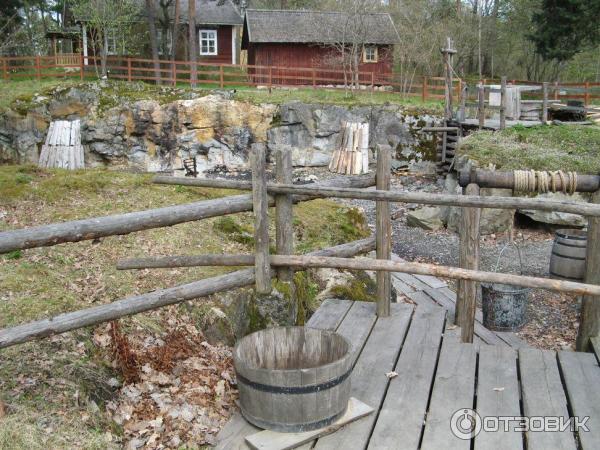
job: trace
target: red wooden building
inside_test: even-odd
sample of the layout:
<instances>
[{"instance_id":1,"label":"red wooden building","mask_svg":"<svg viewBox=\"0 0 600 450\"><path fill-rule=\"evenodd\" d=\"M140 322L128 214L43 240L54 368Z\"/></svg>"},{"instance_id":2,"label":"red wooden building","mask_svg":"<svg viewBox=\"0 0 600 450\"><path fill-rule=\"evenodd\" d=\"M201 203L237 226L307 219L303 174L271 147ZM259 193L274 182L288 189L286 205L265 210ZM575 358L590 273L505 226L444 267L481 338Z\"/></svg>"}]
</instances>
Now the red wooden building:
<instances>
[{"instance_id":1,"label":"red wooden building","mask_svg":"<svg viewBox=\"0 0 600 450\"><path fill-rule=\"evenodd\" d=\"M322 68L316 73L317 84L332 84L343 81L344 77L342 73L327 72L326 69L342 70L343 49L353 48L358 49L355 53L360 59L358 72L363 72L360 83L369 83L372 73L375 80L384 78L392 72L393 64L393 45L399 43L399 37L390 15L386 13L366 13L359 16L350 16L346 13L338 12L295 10L260 10L248 9L246 12L242 40L242 48L248 51L248 65L284 67L273 72L274 82L284 84L310 84L315 75L313 71L299 68ZM250 72L265 82L265 69L251 68Z\"/></svg>"}]
</instances>

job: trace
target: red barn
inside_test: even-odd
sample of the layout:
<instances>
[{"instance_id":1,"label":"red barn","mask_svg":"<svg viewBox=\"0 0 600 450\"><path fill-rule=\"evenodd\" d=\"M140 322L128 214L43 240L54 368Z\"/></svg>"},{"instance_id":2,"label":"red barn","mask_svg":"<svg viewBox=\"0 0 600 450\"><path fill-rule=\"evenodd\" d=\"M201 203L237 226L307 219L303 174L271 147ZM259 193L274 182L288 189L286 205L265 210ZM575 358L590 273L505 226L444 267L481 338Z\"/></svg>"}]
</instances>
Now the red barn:
<instances>
[{"instance_id":1,"label":"red barn","mask_svg":"<svg viewBox=\"0 0 600 450\"><path fill-rule=\"evenodd\" d=\"M294 10L260 10L248 9L245 16L242 43L242 48L248 51L248 65L283 67L287 69L276 71L275 77L290 77L278 81L284 84L311 84L311 72L304 70L293 70L293 68L302 68L343 69L343 58L348 58L349 49L355 48L354 55L359 58L359 71L367 74L374 73L375 80L391 73L393 65L393 45L399 43L399 36L390 15L386 13L367 13L355 16L342 12ZM317 84L331 84L343 80L343 73L329 73L324 70L317 73ZM261 73L264 82L264 70L256 69L250 73ZM360 82L369 82L369 77L362 76Z\"/></svg>"}]
</instances>

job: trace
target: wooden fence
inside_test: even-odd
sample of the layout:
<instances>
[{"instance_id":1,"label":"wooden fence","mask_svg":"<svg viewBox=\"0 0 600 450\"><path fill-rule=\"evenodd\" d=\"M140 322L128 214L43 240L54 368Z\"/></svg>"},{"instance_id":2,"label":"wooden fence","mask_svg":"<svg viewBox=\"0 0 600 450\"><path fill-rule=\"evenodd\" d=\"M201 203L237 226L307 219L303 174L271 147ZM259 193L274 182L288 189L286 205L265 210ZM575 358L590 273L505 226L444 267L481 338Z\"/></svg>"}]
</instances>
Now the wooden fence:
<instances>
[{"instance_id":1,"label":"wooden fence","mask_svg":"<svg viewBox=\"0 0 600 450\"><path fill-rule=\"evenodd\" d=\"M253 270L242 270L215 277L116 301L108 304L64 314L49 319L32 322L0 331L0 348L112 320L125 316L255 283L258 292L270 292L272 275L289 282L292 269L323 267L377 271L377 313L381 316L389 315L391 298L390 272L440 276L460 280L455 321L460 326L463 342L472 342L474 329L478 282L487 282L545 289L584 296L577 349L587 350L590 337L600 333L600 230L600 191L595 191L591 204L524 197L492 197L479 195L480 186L472 181L485 180L488 185L491 178L475 174L470 179L460 176L466 184L464 195L394 192L389 191L391 148L386 145L378 146L376 176L347 177L309 186L292 184L291 150L287 149L276 153L276 183L266 183L266 148L260 144L253 144L251 155L253 174L252 182L227 180L156 177L155 183L251 190L253 195L242 195L125 214L53 224L18 230L0 232L0 253L122 234L252 210L255 217L255 250L253 255L204 255L151 258L120 261L117 266L122 269L200 266L204 265L233 266L247 265L254 266ZM500 273L479 271L479 230L480 208L516 209L521 208L574 213L588 216L588 256L585 283ZM391 261L391 219L389 202L415 203L429 205L457 206L463 208L459 245L459 267ZM326 197L363 199L376 201L376 238L353 242L304 256L294 256L292 203ZM600 176L582 176L577 178L573 190L584 191L600 185ZM270 206L275 206L276 254L271 256L268 232ZM376 258L348 259L352 256L376 249ZM498 181L505 184L510 180L503 174ZM376 183L377 190L364 189ZM556 189L567 188L558 183Z\"/></svg>"},{"instance_id":2,"label":"wooden fence","mask_svg":"<svg viewBox=\"0 0 600 450\"><path fill-rule=\"evenodd\" d=\"M344 79L349 79L350 75L341 70L318 67L299 68L294 67L265 66L242 64L216 64L201 62L194 65L188 61L159 60L156 69L154 60L121 56L109 56L107 60L108 78L132 81L142 81L174 85L192 83L193 72L195 72L198 85L219 88L248 86L253 87L261 86L267 88L290 86L319 89L344 88ZM0 67L3 79L14 79L60 77L95 77L97 68L100 64L100 58L92 56L84 57L78 54L64 54L66 55L44 56L0 57ZM360 89L370 91L384 89L409 97L420 97L423 101L436 100L443 100L445 96L445 78L427 76L408 80L395 73L382 74L366 71L360 71L357 76ZM551 99L556 101L568 99L581 99L587 105L600 98L600 83L549 83L548 90ZM465 81L457 78L453 82L452 94L454 99L459 100ZM536 85L540 87L540 92L528 94L531 98L541 99L541 88L544 83L516 80L509 80L513 84ZM493 84L496 80L480 80L484 84ZM474 87L476 82L468 83Z\"/></svg>"}]
</instances>

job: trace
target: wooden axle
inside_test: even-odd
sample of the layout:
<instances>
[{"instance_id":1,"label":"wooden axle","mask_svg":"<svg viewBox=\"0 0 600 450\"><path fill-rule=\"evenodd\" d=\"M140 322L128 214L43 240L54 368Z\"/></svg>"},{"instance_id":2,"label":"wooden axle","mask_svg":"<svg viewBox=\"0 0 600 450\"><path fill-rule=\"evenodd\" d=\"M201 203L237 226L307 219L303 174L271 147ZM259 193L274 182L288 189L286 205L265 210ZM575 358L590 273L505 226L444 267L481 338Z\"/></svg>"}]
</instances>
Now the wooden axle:
<instances>
[{"instance_id":1,"label":"wooden axle","mask_svg":"<svg viewBox=\"0 0 600 450\"><path fill-rule=\"evenodd\" d=\"M461 187L465 187L471 183L477 184L482 188L490 188L513 189L515 185L514 178L514 173L511 171L492 171L477 169L473 171L466 170L460 171L458 182ZM577 174L576 192L594 192L600 189L600 176L596 175ZM557 191L562 191L563 188L561 180L557 180Z\"/></svg>"},{"instance_id":2,"label":"wooden axle","mask_svg":"<svg viewBox=\"0 0 600 450\"><path fill-rule=\"evenodd\" d=\"M63 314L47 319L27 323L10 328L0 330L0 348L6 347L38 339L113 320L185 301L207 296L222 291L251 285L255 283L254 269L245 269L226 274L166 289L160 289L156 291L119 300L107 304ZM336 257L347 258L363 252L368 252L375 249L375 240L371 238L340 245L311 253L314 256Z\"/></svg>"}]
</instances>

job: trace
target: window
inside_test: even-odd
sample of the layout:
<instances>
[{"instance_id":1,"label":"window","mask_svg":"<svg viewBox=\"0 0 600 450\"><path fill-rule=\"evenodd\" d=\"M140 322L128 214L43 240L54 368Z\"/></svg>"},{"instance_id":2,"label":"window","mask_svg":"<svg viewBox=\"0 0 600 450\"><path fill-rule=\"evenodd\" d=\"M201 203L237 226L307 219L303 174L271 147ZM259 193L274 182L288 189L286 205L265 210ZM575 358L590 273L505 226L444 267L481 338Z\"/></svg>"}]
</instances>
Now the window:
<instances>
[{"instance_id":1,"label":"window","mask_svg":"<svg viewBox=\"0 0 600 450\"><path fill-rule=\"evenodd\" d=\"M200 30L199 38L200 42L200 55L217 55L217 30Z\"/></svg>"},{"instance_id":2,"label":"window","mask_svg":"<svg viewBox=\"0 0 600 450\"><path fill-rule=\"evenodd\" d=\"M105 36L106 42L107 55L116 55L117 53L117 41L114 30L108 30Z\"/></svg>"},{"instance_id":3,"label":"window","mask_svg":"<svg viewBox=\"0 0 600 450\"><path fill-rule=\"evenodd\" d=\"M363 52L363 62L368 63L374 63L378 62L378 50L376 46L365 46Z\"/></svg>"}]
</instances>

